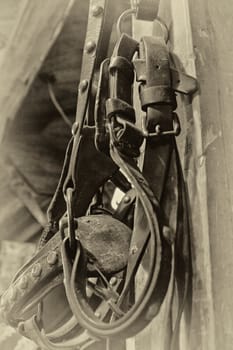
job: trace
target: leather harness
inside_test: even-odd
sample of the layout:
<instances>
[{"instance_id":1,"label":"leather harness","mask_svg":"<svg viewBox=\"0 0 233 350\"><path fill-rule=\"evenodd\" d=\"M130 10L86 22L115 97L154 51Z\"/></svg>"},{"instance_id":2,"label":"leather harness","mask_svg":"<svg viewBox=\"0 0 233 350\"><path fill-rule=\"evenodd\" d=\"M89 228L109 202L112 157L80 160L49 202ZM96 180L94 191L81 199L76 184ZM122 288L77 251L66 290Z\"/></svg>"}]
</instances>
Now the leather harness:
<instances>
[{"instance_id":1,"label":"leather harness","mask_svg":"<svg viewBox=\"0 0 233 350\"><path fill-rule=\"evenodd\" d=\"M191 262L187 196L175 138L180 132L179 120L174 111L176 107L175 91L192 94L196 87L194 80L176 71L170 64L169 52L164 37L156 36L143 37L139 43L127 34L120 34L111 56L107 58L107 44L113 25L120 14L112 0L91 0L78 96L76 120L73 126L73 136L68 146L60 181L48 210L48 226L42 235L36 254L22 267L1 299L1 315L7 323L18 329L21 334L34 340L42 349L84 349L102 338L129 337L138 333L158 314L167 292L170 279L178 286L178 309L169 345L169 349L178 349L179 324L190 288ZM104 188L110 183L123 191L124 195L116 210L108 211L103 204ZM140 1L130 12L136 13L136 17L152 20L156 17L158 1ZM142 112L135 113L132 94L137 81ZM93 95L92 81L95 72L99 72L97 93ZM51 310L51 301L59 300L59 310ZM142 151L144 146L144 161L141 169L138 161ZM144 280L140 281L143 274Z\"/></svg>"}]
</instances>

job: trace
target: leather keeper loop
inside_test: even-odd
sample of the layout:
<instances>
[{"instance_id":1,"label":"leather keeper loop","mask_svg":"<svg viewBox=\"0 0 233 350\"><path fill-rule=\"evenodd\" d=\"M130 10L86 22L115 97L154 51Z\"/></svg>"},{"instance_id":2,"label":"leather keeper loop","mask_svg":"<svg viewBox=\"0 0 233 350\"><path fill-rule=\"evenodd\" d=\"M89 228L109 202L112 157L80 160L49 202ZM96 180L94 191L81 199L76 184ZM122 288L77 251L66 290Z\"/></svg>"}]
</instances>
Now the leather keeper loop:
<instances>
[{"instance_id":1,"label":"leather keeper loop","mask_svg":"<svg viewBox=\"0 0 233 350\"><path fill-rule=\"evenodd\" d=\"M136 118L135 117L135 111L133 107L124 101L120 99L114 98L109 98L106 102L106 110L107 118L111 118L113 116L117 115L128 121L132 123L135 123Z\"/></svg>"},{"instance_id":2,"label":"leather keeper loop","mask_svg":"<svg viewBox=\"0 0 233 350\"><path fill-rule=\"evenodd\" d=\"M120 71L125 75L126 75L130 83L132 84L134 80L134 71L132 63L128 61L125 57L119 56L115 56L117 57L112 57L109 68L110 73L112 73L112 71L116 69L116 70Z\"/></svg>"},{"instance_id":3,"label":"leather keeper loop","mask_svg":"<svg viewBox=\"0 0 233 350\"><path fill-rule=\"evenodd\" d=\"M146 82L147 78L146 77L146 63L145 59L140 59L138 58L133 60L133 63L136 74L136 80L139 82Z\"/></svg>"},{"instance_id":4,"label":"leather keeper loop","mask_svg":"<svg viewBox=\"0 0 233 350\"><path fill-rule=\"evenodd\" d=\"M167 86L150 86L152 87L147 87L145 88L141 87L140 91L140 95L141 105L143 110L146 111L149 106L156 104L165 104L172 105L173 103L173 99L172 97L173 93L171 88Z\"/></svg>"},{"instance_id":5,"label":"leather keeper loop","mask_svg":"<svg viewBox=\"0 0 233 350\"><path fill-rule=\"evenodd\" d=\"M141 131L132 124L125 121L120 118L117 118L117 122L119 122L122 126L122 128L118 131L116 135L117 141L117 147L121 153L131 157L138 157L140 153L140 148L142 144L144 139L142 134Z\"/></svg>"},{"instance_id":6,"label":"leather keeper loop","mask_svg":"<svg viewBox=\"0 0 233 350\"><path fill-rule=\"evenodd\" d=\"M141 146L144 139L144 138L140 129L139 129L132 124L124 121L120 118L117 118L117 121L121 123L119 124L122 124L123 128L118 131L117 136L119 139L119 141L122 141L127 142L133 145L138 148Z\"/></svg>"},{"instance_id":7,"label":"leather keeper loop","mask_svg":"<svg viewBox=\"0 0 233 350\"><path fill-rule=\"evenodd\" d=\"M140 20L152 21L157 17L159 6L160 0L139 0L137 5L137 9L136 18Z\"/></svg>"}]
</instances>

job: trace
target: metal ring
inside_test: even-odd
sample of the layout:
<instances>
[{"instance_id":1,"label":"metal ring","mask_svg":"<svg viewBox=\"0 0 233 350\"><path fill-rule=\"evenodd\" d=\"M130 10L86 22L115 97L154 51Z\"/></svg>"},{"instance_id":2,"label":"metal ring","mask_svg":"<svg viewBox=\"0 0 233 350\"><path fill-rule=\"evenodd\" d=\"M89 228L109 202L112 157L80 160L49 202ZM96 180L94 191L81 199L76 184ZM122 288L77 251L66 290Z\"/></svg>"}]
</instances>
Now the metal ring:
<instances>
[{"instance_id":1,"label":"metal ring","mask_svg":"<svg viewBox=\"0 0 233 350\"><path fill-rule=\"evenodd\" d=\"M121 25L124 20L130 15L136 14L136 9L134 8L135 9L130 8L132 9L125 10L119 17L117 21L116 26L117 37L118 37L119 39L122 34Z\"/></svg>"}]
</instances>

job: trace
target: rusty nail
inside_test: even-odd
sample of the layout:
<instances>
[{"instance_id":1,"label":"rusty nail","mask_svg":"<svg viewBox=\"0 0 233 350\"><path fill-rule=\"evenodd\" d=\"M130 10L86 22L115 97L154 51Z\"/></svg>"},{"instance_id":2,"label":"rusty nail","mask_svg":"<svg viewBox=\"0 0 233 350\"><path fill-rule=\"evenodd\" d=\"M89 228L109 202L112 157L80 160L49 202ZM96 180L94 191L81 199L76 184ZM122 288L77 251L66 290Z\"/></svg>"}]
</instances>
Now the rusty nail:
<instances>
[{"instance_id":1,"label":"rusty nail","mask_svg":"<svg viewBox=\"0 0 233 350\"><path fill-rule=\"evenodd\" d=\"M37 263L33 266L32 271L31 273L33 277L38 277L40 276L42 272L42 268L40 263Z\"/></svg>"},{"instance_id":2,"label":"rusty nail","mask_svg":"<svg viewBox=\"0 0 233 350\"><path fill-rule=\"evenodd\" d=\"M56 252L54 251L50 251L47 257L47 261L50 266L51 264L51 266L56 264L58 260L58 256Z\"/></svg>"},{"instance_id":3,"label":"rusty nail","mask_svg":"<svg viewBox=\"0 0 233 350\"><path fill-rule=\"evenodd\" d=\"M87 42L87 43L85 47L85 51L89 54L90 54L94 51L96 47L96 43L94 41L91 41Z\"/></svg>"},{"instance_id":4,"label":"rusty nail","mask_svg":"<svg viewBox=\"0 0 233 350\"><path fill-rule=\"evenodd\" d=\"M88 81L85 79L81 81L79 85L79 91L82 93L87 89L88 85Z\"/></svg>"},{"instance_id":5,"label":"rusty nail","mask_svg":"<svg viewBox=\"0 0 233 350\"><path fill-rule=\"evenodd\" d=\"M28 280L27 276L23 276L20 280L19 285L21 289L26 289L28 286Z\"/></svg>"},{"instance_id":6,"label":"rusty nail","mask_svg":"<svg viewBox=\"0 0 233 350\"><path fill-rule=\"evenodd\" d=\"M99 16L101 13L102 15L103 9L101 6L94 5L91 10L92 15L95 17Z\"/></svg>"}]
</instances>

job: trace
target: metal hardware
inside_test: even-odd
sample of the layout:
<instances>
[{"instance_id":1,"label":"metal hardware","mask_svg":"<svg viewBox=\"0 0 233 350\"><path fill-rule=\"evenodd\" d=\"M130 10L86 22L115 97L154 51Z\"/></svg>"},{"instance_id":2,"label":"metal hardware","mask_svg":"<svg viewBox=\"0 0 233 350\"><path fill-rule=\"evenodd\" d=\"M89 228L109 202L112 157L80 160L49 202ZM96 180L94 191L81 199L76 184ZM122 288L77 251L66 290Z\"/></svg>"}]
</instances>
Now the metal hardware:
<instances>
[{"instance_id":1,"label":"metal hardware","mask_svg":"<svg viewBox=\"0 0 233 350\"><path fill-rule=\"evenodd\" d=\"M124 203L128 203L132 200L131 199L130 197L126 195L123 199Z\"/></svg>"},{"instance_id":2,"label":"metal hardware","mask_svg":"<svg viewBox=\"0 0 233 350\"><path fill-rule=\"evenodd\" d=\"M142 121L142 128L143 136L146 138L156 137L167 136L177 136L180 134L181 128L179 119L176 113L172 113L173 121L173 130L168 130L164 131L162 130L160 125L158 123L155 127L155 132L148 132L146 124L146 116L143 116Z\"/></svg>"},{"instance_id":3,"label":"metal hardware","mask_svg":"<svg viewBox=\"0 0 233 350\"><path fill-rule=\"evenodd\" d=\"M95 311L95 316L100 319L102 315L101 314L98 310L96 313Z\"/></svg>"},{"instance_id":4,"label":"metal hardware","mask_svg":"<svg viewBox=\"0 0 233 350\"><path fill-rule=\"evenodd\" d=\"M136 9L132 8L134 9L131 8L131 9L126 10L119 16L116 26L117 37L120 38L120 37L123 33L121 27L123 22L127 17L131 15L135 15L136 13Z\"/></svg>"},{"instance_id":5,"label":"metal hardware","mask_svg":"<svg viewBox=\"0 0 233 350\"><path fill-rule=\"evenodd\" d=\"M167 27L165 23L161 22L159 19L155 19L153 22L153 35L157 36L155 37L159 37L163 38L166 43L168 42L169 36L169 32Z\"/></svg>"},{"instance_id":6,"label":"metal hardware","mask_svg":"<svg viewBox=\"0 0 233 350\"><path fill-rule=\"evenodd\" d=\"M91 41L87 42L87 43L85 47L85 51L89 54L93 53L96 48L96 43L94 41Z\"/></svg>"},{"instance_id":7,"label":"metal hardware","mask_svg":"<svg viewBox=\"0 0 233 350\"><path fill-rule=\"evenodd\" d=\"M42 267L40 263L36 263L33 267L32 270L31 275L36 278L37 278L41 275L42 271Z\"/></svg>"},{"instance_id":8,"label":"metal hardware","mask_svg":"<svg viewBox=\"0 0 233 350\"><path fill-rule=\"evenodd\" d=\"M115 286L117 283L117 278L116 277L112 277L109 282L111 286Z\"/></svg>"},{"instance_id":9,"label":"metal hardware","mask_svg":"<svg viewBox=\"0 0 233 350\"><path fill-rule=\"evenodd\" d=\"M28 285L28 280L27 276L22 276L22 278L21 278L19 283L19 287L24 290L25 289L27 289Z\"/></svg>"},{"instance_id":10,"label":"metal hardware","mask_svg":"<svg viewBox=\"0 0 233 350\"><path fill-rule=\"evenodd\" d=\"M94 17L97 17L103 13L103 8L100 6L95 5L91 8L91 12Z\"/></svg>"},{"instance_id":11,"label":"metal hardware","mask_svg":"<svg viewBox=\"0 0 233 350\"><path fill-rule=\"evenodd\" d=\"M84 79L84 80L81 81L79 85L79 91L82 93L87 89L88 85L88 81Z\"/></svg>"},{"instance_id":12,"label":"metal hardware","mask_svg":"<svg viewBox=\"0 0 233 350\"><path fill-rule=\"evenodd\" d=\"M58 261L58 256L57 252L53 251L52 251L48 253L47 260L48 264L51 266L55 265Z\"/></svg>"},{"instance_id":13,"label":"metal hardware","mask_svg":"<svg viewBox=\"0 0 233 350\"><path fill-rule=\"evenodd\" d=\"M138 247L137 246L133 246L130 251L130 255L131 254L133 255L137 253L138 249Z\"/></svg>"}]
</instances>

